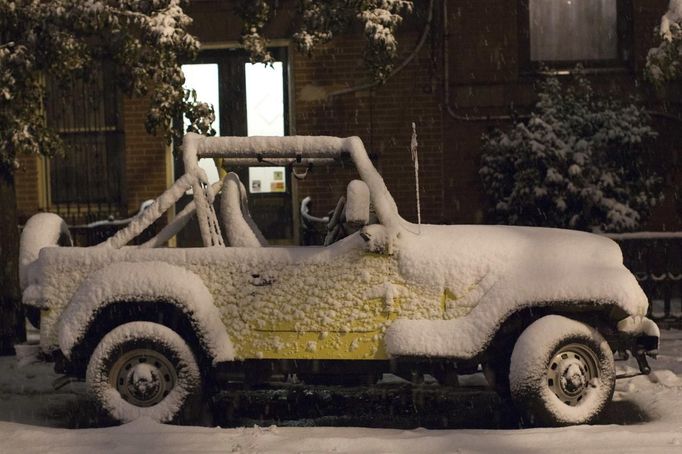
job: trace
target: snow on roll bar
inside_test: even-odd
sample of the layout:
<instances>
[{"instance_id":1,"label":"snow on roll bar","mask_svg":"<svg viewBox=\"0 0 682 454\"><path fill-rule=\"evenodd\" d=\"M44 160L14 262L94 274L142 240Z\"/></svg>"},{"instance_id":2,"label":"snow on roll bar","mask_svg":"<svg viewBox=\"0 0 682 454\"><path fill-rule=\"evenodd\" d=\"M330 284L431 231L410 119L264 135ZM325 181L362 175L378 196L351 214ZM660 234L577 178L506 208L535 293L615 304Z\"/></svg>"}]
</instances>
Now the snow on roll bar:
<instances>
[{"instance_id":1,"label":"snow on roll bar","mask_svg":"<svg viewBox=\"0 0 682 454\"><path fill-rule=\"evenodd\" d=\"M146 243L142 247L155 247L162 244L188 221L193 209L196 213L204 246L225 246L213 206L214 197L222 188L222 183L209 185L205 172L198 164L200 158L221 158L249 165L258 165L287 162L301 165L305 163L328 164L333 160L350 157L363 181L368 185L378 219L392 236L396 236L402 225L409 224L399 216L396 204L382 178L373 165L360 138L354 136L345 138L325 136L247 137L207 137L194 133L189 133L184 136L182 148L185 173L139 216L133 219L127 227L119 231L101 245L116 248L123 247L147 228L174 204L189 189L193 189L194 199L193 206L181 212L182 222L167 226L158 237Z\"/></svg>"},{"instance_id":2,"label":"snow on roll bar","mask_svg":"<svg viewBox=\"0 0 682 454\"><path fill-rule=\"evenodd\" d=\"M183 140L183 159L186 171L197 171L199 158L255 159L259 160L282 159L286 158L311 161L318 159L325 161L342 158L347 155L352 159L361 177L369 187L377 215L381 223L392 232L397 232L401 221L396 205L383 180L372 164L361 139L355 136L344 138L328 136L296 136L274 137L259 136L253 137L207 137L194 133L187 133Z\"/></svg>"},{"instance_id":3,"label":"snow on roll bar","mask_svg":"<svg viewBox=\"0 0 682 454\"><path fill-rule=\"evenodd\" d=\"M355 137L342 138L330 136L293 136L277 137L261 136L243 137L239 136L225 137L207 137L194 133L187 133L183 141L183 155L185 166L194 166L202 158L255 158L260 156L264 159L275 158L338 158L346 154L352 155L359 145L366 154L360 138Z\"/></svg>"}]
</instances>

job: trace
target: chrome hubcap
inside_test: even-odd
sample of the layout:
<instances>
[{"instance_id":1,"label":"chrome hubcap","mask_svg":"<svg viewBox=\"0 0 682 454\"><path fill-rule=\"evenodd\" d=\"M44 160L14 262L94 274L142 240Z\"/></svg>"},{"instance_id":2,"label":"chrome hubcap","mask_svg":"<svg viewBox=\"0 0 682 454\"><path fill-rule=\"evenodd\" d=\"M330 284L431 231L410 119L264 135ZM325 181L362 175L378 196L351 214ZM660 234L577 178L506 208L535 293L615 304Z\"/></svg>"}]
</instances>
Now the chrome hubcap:
<instances>
[{"instance_id":1,"label":"chrome hubcap","mask_svg":"<svg viewBox=\"0 0 682 454\"><path fill-rule=\"evenodd\" d=\"M124 354L115 362L110 371L109 378L110 383L120 394L123 399L136 406L145 407L155 405L164 399L175 386L177 382L177 373L175 368L165 356L153 350L147 349L136 349Z\"/></svg>"},{"instance_id":2,"label":"chrome hubcap","mask_svg":"<svg viewBox=\"0 0 682 454\"><path fill-rule=\"evenodd\" d=\"M559 399L567 405L576 406L585 398L591 388L596 387L596 381L599 377L598 361L594 352L586 346L579 344L570 344L561 348L550 361L547 370L547 383L549 387Z\"/></svg>"}]
</instances>

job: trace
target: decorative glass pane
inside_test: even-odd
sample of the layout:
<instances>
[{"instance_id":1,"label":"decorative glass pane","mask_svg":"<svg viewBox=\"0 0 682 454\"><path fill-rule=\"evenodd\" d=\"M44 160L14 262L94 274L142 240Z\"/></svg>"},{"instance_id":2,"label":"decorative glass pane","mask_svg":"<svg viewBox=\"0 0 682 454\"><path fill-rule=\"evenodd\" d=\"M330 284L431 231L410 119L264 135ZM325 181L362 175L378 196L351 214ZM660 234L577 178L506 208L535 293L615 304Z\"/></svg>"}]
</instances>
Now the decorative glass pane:
<instances>
[{"instance_id":1,"label":"decorative glass pane","mask_svg":"<svg viewBox=\"0 0 682 454\"><path fill-rule=\"evenodd\" d=\"M531 61L612 60L618 58L617 11L617 0L529 0L530 18L530 27Z\"/></svg>"},{"instance_id":2,"label":"decorative glass pane","mask_svg":"<svg viewBox=\"0 0 682 454\"><path fill-rule=\"evenodd\" d=\"M246 98L247 112L247 127L249 136L284 136L284 87L282 62L275 62L271 65L245 63ZM249 193L269 193L286 191L286 172L284 167L250 167L249 172Z\"/></svg>"},{"instance_id":3,"label":"decorative glass pane","mask_svg":"<svg viewBox=\"0 0 682 454\"><path fill-rule=\"evenodd\" d=\"M284 90L282 62L275 62L271 65L245 63L246 98L247 110L247 124L249 136L284 136Z\"/></svg>"},{"instance_id":4,"label":"decorative glass pane","mask_svg":"<svg viewBox=\"0 0 682 454\"><path fill-rule=\"evenodd\" d=\"M185 77L184 89L195 90L197 97L197 101L205 102L214 106L215 120L212 124L217 136L220 136L220 113L218 64L187 64L182 66L182 70ZM219 174L214 160L209 158L204 158L199 160L199 166L204 169L207 175L209 183L213 183L219 180ZM185 117L183 120L185 131L190 122Z\"/></svg>"}]
</instances>

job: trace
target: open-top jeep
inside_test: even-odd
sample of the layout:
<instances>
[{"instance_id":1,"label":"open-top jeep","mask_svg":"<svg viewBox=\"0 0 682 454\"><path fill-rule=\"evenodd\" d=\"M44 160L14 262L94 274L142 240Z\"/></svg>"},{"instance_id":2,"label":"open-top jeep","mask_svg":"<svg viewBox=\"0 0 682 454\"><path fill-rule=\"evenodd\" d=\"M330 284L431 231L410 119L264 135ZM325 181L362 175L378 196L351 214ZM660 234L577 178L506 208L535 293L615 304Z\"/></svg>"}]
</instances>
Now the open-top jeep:
<instances>
[{"instance_id":1,"label":"open-top jeep","mask_svg":"<svg viewBox=\"0 0 682 454\"><path fill-rule=\"evenodd\" d=\"M99 246L83 248L47 246L69 245L69 231L58 216L42 212L29 220L22 234L21 269L24 305L40 309L41 346L62 373L85 378L90 392L112 416L124 422L143 415L169 422L193 395L224 380L252 383L295 374L306 383L370 381L386 371L410 379L415 374L429 374L446 385L459 373L472 373L482 366L492 387L511 398L520 411L538 424L574 424L592 421L611 399L615 382L614 352L632 353L647 374L646 354L655 355L659 334L656 325L645 317L648 301L632 274L623 266L620 248L610 239L581 232L529 227L415 225L400 218L394 201L358 137L205 137L188 133L183 142L185 173L140 216ZM225 158L244 164L283 162L310 163L351 158L361 179L352 181L330 221L327 246L269 246L248 214L244 188L235 173L210 186L197 160L202 157ZM126 246L191 189L194 200L152 239L138 246ZM200 227L204 248L162 247L195 216ZM351 233L336 240L340 223Z\"/></svg>"}]
</instances>

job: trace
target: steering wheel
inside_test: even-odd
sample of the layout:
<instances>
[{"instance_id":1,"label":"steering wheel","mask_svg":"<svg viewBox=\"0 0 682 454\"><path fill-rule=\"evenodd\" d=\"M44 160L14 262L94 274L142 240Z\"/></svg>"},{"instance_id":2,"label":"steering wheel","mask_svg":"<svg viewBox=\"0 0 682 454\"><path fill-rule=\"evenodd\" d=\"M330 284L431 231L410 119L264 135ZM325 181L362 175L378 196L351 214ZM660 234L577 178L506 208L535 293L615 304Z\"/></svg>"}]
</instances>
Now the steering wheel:
<instances>
[{"instance_id":1,"label":"steering wheel","mask_svg":"<svg viewBox=\"0 0 682 454\"><path fill-rule=\"evenodd\" d=\"M327 234L325 238L324 245L327 246L331 244L337 240L342 232L343 226L344 217L343 213L345 206L346 200L345 196L341 196L338 201L333 213L330 218L329 222L327 225Z\"/></svg>"}]
</instances>

